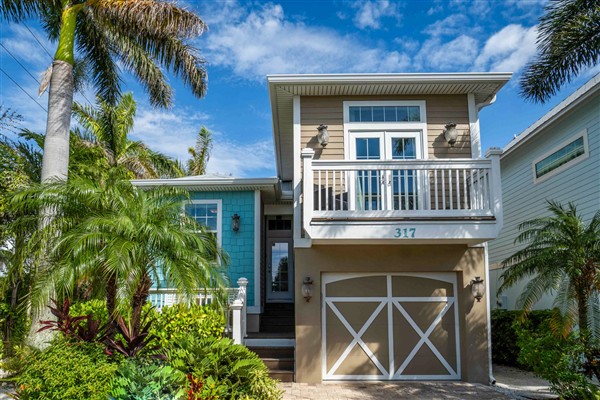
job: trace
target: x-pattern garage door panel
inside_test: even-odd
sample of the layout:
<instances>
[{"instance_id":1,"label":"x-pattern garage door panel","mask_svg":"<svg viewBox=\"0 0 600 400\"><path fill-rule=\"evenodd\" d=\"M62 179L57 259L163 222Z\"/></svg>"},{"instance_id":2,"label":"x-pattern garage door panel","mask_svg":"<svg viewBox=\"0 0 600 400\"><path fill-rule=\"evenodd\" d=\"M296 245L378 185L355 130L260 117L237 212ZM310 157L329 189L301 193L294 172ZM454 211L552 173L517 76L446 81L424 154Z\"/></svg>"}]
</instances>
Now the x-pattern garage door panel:
<instances>
[{"instance_id":1,"label":"x-pattern garage door panel","mask_svg":"<svg viewBox=\"0 0 600 400\"><path fill-rule=\"evenodd\" d=\"M324 292L323 313L323 379L397 380L408 379L460 379L460 369L455 274L328 274L323 277Z\"/></svg>"}]
</instances>

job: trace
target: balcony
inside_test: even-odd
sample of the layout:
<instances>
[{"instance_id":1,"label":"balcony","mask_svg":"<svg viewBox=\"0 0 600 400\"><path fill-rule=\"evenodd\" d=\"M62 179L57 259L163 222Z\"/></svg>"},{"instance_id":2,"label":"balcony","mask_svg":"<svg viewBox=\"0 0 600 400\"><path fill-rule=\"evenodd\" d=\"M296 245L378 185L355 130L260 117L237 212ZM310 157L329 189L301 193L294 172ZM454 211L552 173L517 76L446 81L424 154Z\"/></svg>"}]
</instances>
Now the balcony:
<instances>
[{"instance_id":1,"label":"balcony","mask_svg":"<svg viewBox=\"0 0 600 400\"><path fill-rule=\"evenodd\" d=\"M486 158L480 159L386 160L314 160L314 150L305 148L302 153L303 165L303 226L306 237L316 241L362 240L399 241L403 243L430 243L444 241L473 245L495 238L500 231L502 219L500 171L499 162L500 150L490 150Z\"/></svg>"}]
</instances>

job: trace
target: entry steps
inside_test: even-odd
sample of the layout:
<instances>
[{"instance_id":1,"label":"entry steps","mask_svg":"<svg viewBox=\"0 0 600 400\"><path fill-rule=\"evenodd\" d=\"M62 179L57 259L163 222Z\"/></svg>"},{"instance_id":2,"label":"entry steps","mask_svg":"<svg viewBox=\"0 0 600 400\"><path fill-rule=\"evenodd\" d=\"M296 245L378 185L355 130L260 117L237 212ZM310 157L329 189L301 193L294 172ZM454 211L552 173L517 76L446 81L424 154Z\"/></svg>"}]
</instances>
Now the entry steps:
<instances>
[{"instance_id":1,"label":"entry steps","mask_svg":"<svg viewBox=\"0 0 600 400\"><path fill-rule=\"evenodd\" d=\"M260 333L254 335L250 334L245 343L250 350L256 353L270 370L270 376L283 382L294 382L295 339L291 338L263 338L251 337Z\"/></svg>"}]
</instances>

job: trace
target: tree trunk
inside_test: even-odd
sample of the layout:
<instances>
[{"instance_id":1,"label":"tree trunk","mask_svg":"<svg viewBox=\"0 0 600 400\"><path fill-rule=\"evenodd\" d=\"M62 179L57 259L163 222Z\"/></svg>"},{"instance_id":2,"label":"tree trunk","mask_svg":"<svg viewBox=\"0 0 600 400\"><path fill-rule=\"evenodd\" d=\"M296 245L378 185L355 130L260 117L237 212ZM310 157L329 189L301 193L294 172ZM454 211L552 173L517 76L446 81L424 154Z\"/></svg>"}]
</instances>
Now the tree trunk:
<instances>
[{"instance_id":1,"label":"tree trunk","mask_svg":"<svg viewBox=\"0 0 600 400\"><path fill-rule=\"evenodd\" d=\"M596 360L597 355L592 346L588 324L589 296L588 283L585 274L581 283L577 289L578 322L579 325L580 339L584 349L584 353L585 361L584 366L586 374L590 377L593 375L600 381L600 366L597 365Z\"/></svg>"},{"instance_id":2,"label":"tree trunk","mask_svg":"<svg viewBox=\"0 0 600 400\"><path fill-rule=\"evenodd\" d=\"M138 332L140 326L142 310L143 306L146 304L149 293L149 290L152 284L152 281L150 277L146 272L143 277L139 284L133 297L132 312L132 319L131 324L134 332Z\"/></svg>"},{"instance_id":3,"label":"tree trunk","mask_svg":"<svg viewBox=\"0 0 600 400\"><path fill-rule=\"evenodd\" d=\"M108 338L113 339L116 331L117 325L116 298L117 289L116 274L113 273L107 280L106 289L106 305L108 316L108 323L107 332Z\"/></svg>"}]
</instances>

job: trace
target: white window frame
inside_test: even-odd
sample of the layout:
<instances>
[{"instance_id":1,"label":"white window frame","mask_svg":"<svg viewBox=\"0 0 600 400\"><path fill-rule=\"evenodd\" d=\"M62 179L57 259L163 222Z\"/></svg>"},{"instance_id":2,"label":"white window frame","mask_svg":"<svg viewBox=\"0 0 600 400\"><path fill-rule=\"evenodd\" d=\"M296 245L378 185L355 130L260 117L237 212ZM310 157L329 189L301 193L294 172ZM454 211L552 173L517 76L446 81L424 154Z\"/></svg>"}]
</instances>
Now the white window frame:
<instances>
[{"instance_id":1,"label":"white window frame","mask_svg":"<svg viewBox=\"0 0 600 400\"><path fill-rule=\"evenodd\" d=\"M222 199L196 199L194 200L190 200L186 202L183 206L183 210L185 213L185 204L217 204L217 227L216 234L218 247L221 248L222 246ZM211 230L210 232L215 232Z\"/></svg>"},{"instance_id":2,"label":"white window frame","mask_svg":"<svg viewBox=\"0 0 600 400\"><path fill-rule=\"evenodd\" d=\"M542 155L533 160L531 165L534 184L540 183L583 161L589 157L589 152L587 128L563 141L552 149L546 152ZM536 164L573 142L580 138L583 138L584 153L538 178L536 174Z\"/></svg>"},{"instance_id":3,"label":"white window frame","mask_svg":"<svg viewBox=\"0 0 600 400\"><path fill-rule=\"evenodd\" d=\"M343 101L344 148L344 159L351 160L351 133L362 132L362 133L373 132L420 132L421 148L421 159L428 159L427 124L426 101L422 100L395 100L391 101ZM349 106L418 106L420 110L420 117L421 121L397 122L350 122L349 117Z\"/></svg>"}]
</instances>

